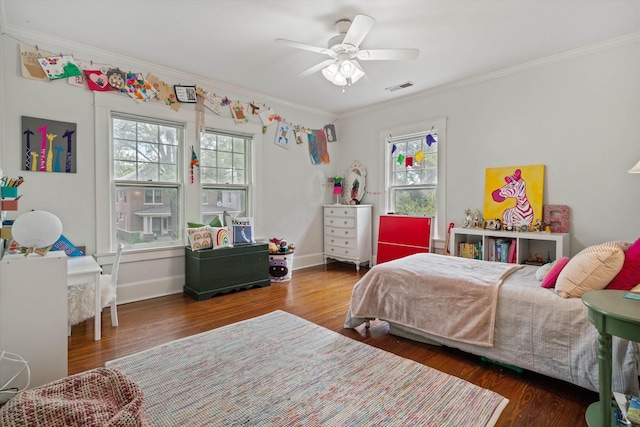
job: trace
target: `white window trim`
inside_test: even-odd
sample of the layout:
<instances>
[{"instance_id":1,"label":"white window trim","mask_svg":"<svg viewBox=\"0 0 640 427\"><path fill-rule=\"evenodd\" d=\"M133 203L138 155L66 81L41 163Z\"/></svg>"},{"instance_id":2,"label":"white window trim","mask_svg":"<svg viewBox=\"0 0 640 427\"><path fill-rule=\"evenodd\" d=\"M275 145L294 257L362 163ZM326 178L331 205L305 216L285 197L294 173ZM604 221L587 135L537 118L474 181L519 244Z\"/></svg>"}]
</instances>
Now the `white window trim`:
<instances>
[{"instance_id":1,"label":"white window trim","mask_svg":"<svg viewBox=\"0 0 640 427\"><path fill-rule=\"evenodd\" d=\"M384 207L383 213L389 212L390 208L389 203L388 184L388 167L391 155L387 141L390 135L393 137L399 137L405 135L416 134L422 132L427 132L431 129L436 129L438 133L438 182L436 192L437 204L435 225L433 229L433 239L441 239L446 233L446 190L446 149L447 131L446 127L447 121L446 117L433 119L414 123L390 129L386 129L379 132L380 162L380 186L383 190L381 193L379 201L380 205Z\"/></svg>"},{"instance_id":2,"label":"white window trim","mask_svg":"<svg viewBox=\"0 0 640 427\"><path fill-rule=\"evenodd\" d=\"M191 146L199 155L199 148L195 140L196 129L195 120L195 112L192 105L184 106L178 113L159 101L139 103L126 96L108 93L94 92L95 183L97 195L105 195L96 198L96 250L98 254L110 253L114 251L111 241L113 230L114 207L111 201L115 196L115 188L113 184L111 165L113 158L111 147L111 111L172 121L185 122L182 162L178 169L184 179L181 194L181 202L184 207L181 219L185 228L188 221L197 221L201 216L201 186L197 177L194 184L190 184L189 167L185 163L191 159ZM263 239L263 190L262 183L263 165L256 159L262 159L262 126L256 123L241 124L240 130L231 117L221 117L214 114L206 113L205 121L208 127L234 132L253 134L253 141L250 148L251 170L252 183L249 184L250 194L247 207L253 214L256 239ZM148 255L152 258L165 256L184 255L183 245L157 248L142 248L133 252L158 252ZM183 241L186 246L186 232Z\"/></svg>"}]
</instances>

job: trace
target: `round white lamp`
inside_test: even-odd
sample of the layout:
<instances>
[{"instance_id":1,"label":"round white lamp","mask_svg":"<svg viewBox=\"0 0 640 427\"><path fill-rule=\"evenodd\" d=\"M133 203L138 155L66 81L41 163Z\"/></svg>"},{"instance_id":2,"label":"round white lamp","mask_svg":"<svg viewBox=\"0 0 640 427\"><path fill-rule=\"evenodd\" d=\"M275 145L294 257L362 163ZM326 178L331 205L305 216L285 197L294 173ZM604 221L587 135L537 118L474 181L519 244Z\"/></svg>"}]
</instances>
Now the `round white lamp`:
<instances>
[{"instance_id":1,"label":"round white lamp","mask_svg":"<svg viewBox=\"0 0 640 427\"><path fill-rule=\"evenodd\" d=\"M55 243L60 237L62 233L62 224L59 218L50 212L42 211L30 211L18 217L14 222L12 226L12 235L15 241L20 245L28 248L37 249L49 247Z\"/></svg>"}]
</instances>

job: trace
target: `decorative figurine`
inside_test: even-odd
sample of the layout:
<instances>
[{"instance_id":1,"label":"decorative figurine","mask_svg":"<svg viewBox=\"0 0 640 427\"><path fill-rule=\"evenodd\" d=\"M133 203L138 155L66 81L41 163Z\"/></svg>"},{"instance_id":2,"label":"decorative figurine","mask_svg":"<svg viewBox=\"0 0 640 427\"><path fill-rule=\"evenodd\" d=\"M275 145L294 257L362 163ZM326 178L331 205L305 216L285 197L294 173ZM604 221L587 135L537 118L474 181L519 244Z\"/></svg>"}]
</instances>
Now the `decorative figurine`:
<instances>
[{"instance_id":1,"label":"decorative figurine","mask_svg":"<svg viewBox=\"0 0 640 427\"><path fill-rule=\"evenodd\" d=\"M474 211L473 228L481 228L482 223L481 214L478 208Z\"/></svg>"},{"instance_id":2,"label":"decorative figurine","mask_svg":"<svg viewBox=\"0 0 640 427\"><path fill-rule=\"evenodd\" d=\"M465 216L463 222L463 228L470 228L473 220L471 215L471 211L468 207L464 212L465 212Z\"/></svg>"},{"instance_id":3,"label":"decorative figurine","mask_svg":"<svg viewBox=\"0 0 640 427\"><path fill-rule=\"evenodd\" d=\"M533 231L536 232L540 232L542 229L542 223L540 219L536 219L534 224L533 227Z\"/></svg>"},{"instance_id":4,"label":"decorative figurine","mask_svg":"<svg viewBox=\"0 0 640 427\"><path fill-rule=\"evenodd\" d=\"M502 223L500 218L496 218L494 224L495 224L494 229L497 230L501 230L502 228Z\"/></svg>"}]
</instances>

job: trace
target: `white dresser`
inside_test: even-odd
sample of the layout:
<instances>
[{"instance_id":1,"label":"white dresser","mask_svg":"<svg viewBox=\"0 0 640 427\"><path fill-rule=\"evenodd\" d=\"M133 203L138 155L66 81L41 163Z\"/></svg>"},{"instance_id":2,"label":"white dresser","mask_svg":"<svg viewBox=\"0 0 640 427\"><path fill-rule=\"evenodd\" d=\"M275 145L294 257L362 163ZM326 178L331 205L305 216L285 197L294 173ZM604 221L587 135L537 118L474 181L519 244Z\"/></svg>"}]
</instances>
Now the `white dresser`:
<instances>
[{"instance_id":1,"label":"white dresser","mask_svg":"<svg viewBox=\"0 0 640 427\"><path fill-rule=\"evenodd\" d=\"M28 256L5 254L0 263L0 350L18 354L28 362L31 373L31 387L38 386L67 376L68 363L67 352L67 263L68 259L64 251L52 251L43 256L32 254ZM10 366L6 371L0 370L0 385L4 384L15 372L14 366ZM23 382L19 381L14 385L23 386ZM0 401L4 396L0 392Z\"/></svg>"},{"instance_id":2,"label":"white dresser","mask_svg":"<svg viewBox=\"0 0 640 427\"><path fill-rule=\"evenodd\" d=\"M325 265L330 258L338 261L355 263L358 272L361 265L366 263L371 267L372 261L372 250L371 225L372 205L324 205L324 259Z\"/></svg>"}]
</instances>

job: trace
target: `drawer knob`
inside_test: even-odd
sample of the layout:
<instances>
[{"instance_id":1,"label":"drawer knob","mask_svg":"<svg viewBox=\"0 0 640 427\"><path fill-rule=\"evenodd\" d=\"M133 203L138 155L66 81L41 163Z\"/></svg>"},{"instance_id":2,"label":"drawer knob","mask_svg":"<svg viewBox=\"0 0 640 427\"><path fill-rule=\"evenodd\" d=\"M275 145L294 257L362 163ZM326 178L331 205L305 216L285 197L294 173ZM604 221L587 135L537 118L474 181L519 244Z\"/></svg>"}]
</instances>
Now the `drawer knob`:
<instances>
[{"instance_id":1,"label":"drawer knob","mask_svg":"<svg viewBox=\"0 0 640 427\"><path fill-rule=\"evenodd\" d=\"M344 221L344 224L346 225L349 223L346 221Z\"/></svg>"}]
</instances>

